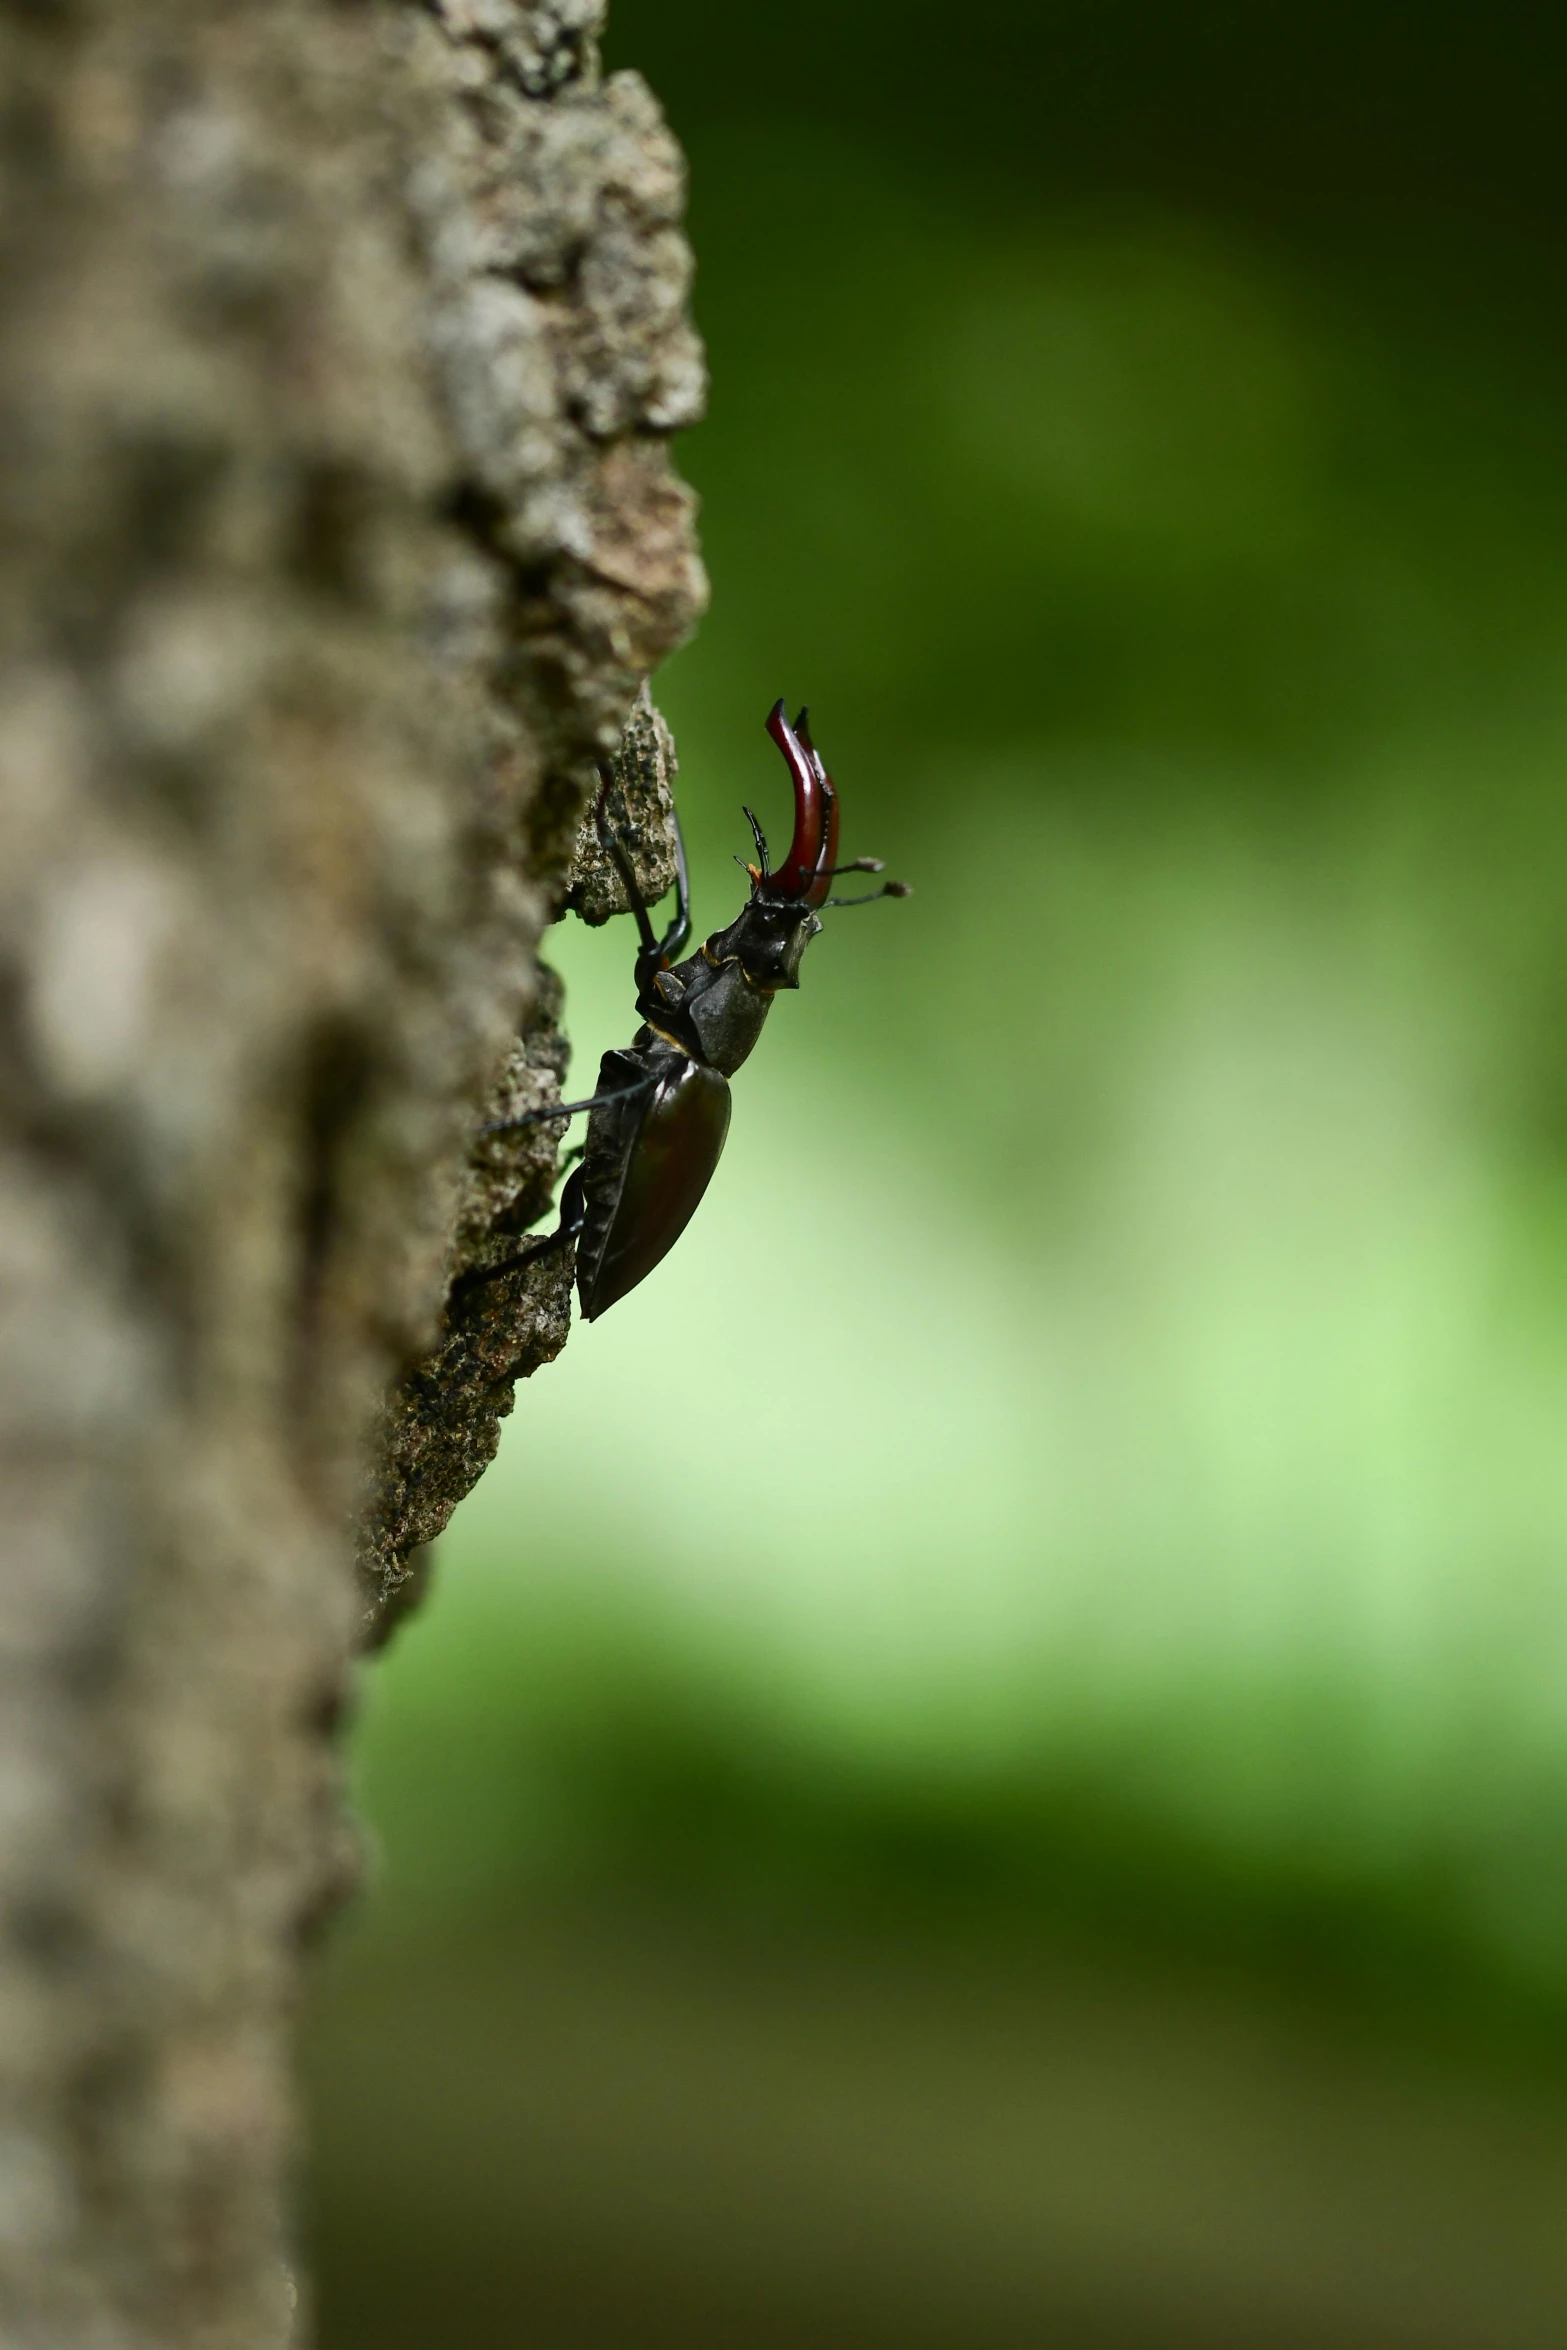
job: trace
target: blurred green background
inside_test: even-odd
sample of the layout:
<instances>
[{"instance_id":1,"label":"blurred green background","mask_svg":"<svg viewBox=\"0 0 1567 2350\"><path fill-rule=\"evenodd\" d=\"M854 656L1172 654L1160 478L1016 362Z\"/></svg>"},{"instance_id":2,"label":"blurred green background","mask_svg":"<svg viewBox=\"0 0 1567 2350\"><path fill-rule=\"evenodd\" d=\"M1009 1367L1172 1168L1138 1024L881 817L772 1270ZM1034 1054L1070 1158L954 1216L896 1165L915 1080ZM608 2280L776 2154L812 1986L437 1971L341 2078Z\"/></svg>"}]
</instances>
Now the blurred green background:
<instances>
[{"instance_id":1,"label":"blurred green background","mask_svg":"<svg viewBox=\"0 0 1567 2350\"><path fill-rule=\"evenodd\" d=\"M441 1545L433 1598L366 1678L357 1769L381 1852L375 1891L327 1955L309 2025L310 2229L323 2346L895 2345L1490 2350L1567 2341L1567 368L1560 115L1567 23L1534 6L1006 4L964 16L931 0L617 0L608 53L648 74L688 149L712 417L681 453L703 496L712 617L656 686L677 735L701 935L734 910L745 798L782 826L784 779L760 722L776 694L807 701L845 804L845 851L882 853L919 894L830 924L741 1079L730 1148L700 1218L660 1272L523 1391L501 1457ZM567 928L557 941L580 1077L630 1032L629 939Z\"/></svg>"}]
</instances>

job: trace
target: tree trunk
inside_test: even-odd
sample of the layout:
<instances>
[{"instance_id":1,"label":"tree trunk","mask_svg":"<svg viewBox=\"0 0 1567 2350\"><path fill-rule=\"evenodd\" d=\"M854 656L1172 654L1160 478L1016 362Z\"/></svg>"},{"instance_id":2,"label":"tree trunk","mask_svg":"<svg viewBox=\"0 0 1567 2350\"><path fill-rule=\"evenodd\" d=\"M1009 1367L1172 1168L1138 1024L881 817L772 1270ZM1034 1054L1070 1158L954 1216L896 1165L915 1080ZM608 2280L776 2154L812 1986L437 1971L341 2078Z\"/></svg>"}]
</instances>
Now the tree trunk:
<instances>
[{"instance_id":1,"label":"tree trunk","mask_svg":"<svg viewBox=\"0 0 1567 2350\"><path fill-rule=\"evenodd\" d=\"M477 1131L549 1095L564 1059L534 947L568 890L600 920L617 901L572 850L598 764L616 749L642 680L691 627L703 596L688 496L668 466L667 436L698 412L702 363L686 318L681 161L639 79L598 74L596 0L444 0L438 8L31 0L0 19L0 925L5 1123L0 1145L0 1418L10 1555L0 1594L0 1891L8 1949L0 2009L0 2315L5 2343L51 2350L251 2350L297 2326L287 2247L288 2029L304 1941L353 1876L332 1735L366 1612L405 1591L409 1560L487 1460L512 1379L562 1342L570 1256L520 1238L548 1200L549 1130ZM617 774L656 853L662 762L646 708Z\"/></svg>"}]
</instances>

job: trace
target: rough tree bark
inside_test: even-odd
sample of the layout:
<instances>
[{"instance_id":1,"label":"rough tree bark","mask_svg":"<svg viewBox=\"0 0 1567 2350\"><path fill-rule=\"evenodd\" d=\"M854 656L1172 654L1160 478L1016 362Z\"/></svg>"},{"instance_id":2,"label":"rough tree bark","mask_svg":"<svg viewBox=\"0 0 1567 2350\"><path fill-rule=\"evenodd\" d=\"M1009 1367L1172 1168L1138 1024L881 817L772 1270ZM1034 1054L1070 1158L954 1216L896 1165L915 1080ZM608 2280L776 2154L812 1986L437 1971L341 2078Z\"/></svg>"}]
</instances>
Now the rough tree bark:
<instances>
[{"instance_id":1,"label":"rough tree bark","mask_svg":"<svg viewBox=\"0 0 1567 2350\"><path fill-rule=\"evenodd\" d=\"M667 436L698 413L702 363L687 320L681 161L642 82L598 71L598 0L21 2L0 15L0 1416L8 1555L0 1592L0 2067L0 2319L5 2343L61 2350L251 2350L289 2337L287 2030L304 1939L353 1871L332 1743L352 1650L490 1452L514 1376L559 1347L570 1262L519 1239L545 1205L550 1142L477 1136L482 1123L550 1094L565 1056L534 948L569 889L591 919L614 905L592 856L568 870L596 764L615 750L644 678L691 627L703 597L689 499L668 464ZM661 758L645 708L618 773L657 877Z\"/></svg>"}]
</instances>

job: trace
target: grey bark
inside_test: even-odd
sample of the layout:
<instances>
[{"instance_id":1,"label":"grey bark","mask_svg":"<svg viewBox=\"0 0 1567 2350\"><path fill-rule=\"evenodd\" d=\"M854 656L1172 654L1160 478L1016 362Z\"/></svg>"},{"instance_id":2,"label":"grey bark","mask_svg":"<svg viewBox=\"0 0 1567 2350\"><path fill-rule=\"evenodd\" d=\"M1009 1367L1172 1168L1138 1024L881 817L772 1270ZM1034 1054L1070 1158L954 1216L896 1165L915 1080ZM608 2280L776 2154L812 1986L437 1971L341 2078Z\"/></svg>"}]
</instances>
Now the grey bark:
<instances>
[{"instance_id":1,"label":"grey bark","mask_svg":"<svg viewBox=\"0 0 1567 2350\"><path fill-rule=\"evenodd\" d=\"M559 1101L569 1050L559 1026L560 986L549 967L540 964L531 1007L485 1105L484 1119L469 1146L445 1266L446 1300L437 1347L394 1382L372 1435L359 1549L368 1642L378 1644L422 1591L428 1549L493 1457L519 1381L556 1357L567 1338L576 1243L521 1239L550 1207L563 1128L553 1121L510 1126ZM594 926L632 909L611 838L648 906L662 896L674 880L672 776L677 763L668 730L644 686L629 718L618 754L600 766L601 787L579 829L564 904Z\"/></svg>"},{"instance_id":2,"label":"grey bark","mask_svg":"<svg viewBox=\"0 0 1567 2350\"><path fill-rule=\"evenodd\" d=\"M79 0L0 17L0 1452L8 1543L0 1594L0 2329L27 2350L253 2350L298 2327L288 2248L288 2027L305 1941L353 1874L332 1738L367 1601L353 1558L369 1478L368 1591L378 1606L491 1448L512 1376L560 1342L568 1257L527 1258L551 1144L478 1132L556 1083L564 1052L534 950L570 888L590 916L609 913L603 874L570 863L597 763L615 751L639 686L701 607L690 498L669 466L667 436L698 412L702 364L687 319L681 161L642 82L598 73L595 0L445 0L438 8ZM656 849L656 778L639 805Z\"/></svg>"}]
</instances>

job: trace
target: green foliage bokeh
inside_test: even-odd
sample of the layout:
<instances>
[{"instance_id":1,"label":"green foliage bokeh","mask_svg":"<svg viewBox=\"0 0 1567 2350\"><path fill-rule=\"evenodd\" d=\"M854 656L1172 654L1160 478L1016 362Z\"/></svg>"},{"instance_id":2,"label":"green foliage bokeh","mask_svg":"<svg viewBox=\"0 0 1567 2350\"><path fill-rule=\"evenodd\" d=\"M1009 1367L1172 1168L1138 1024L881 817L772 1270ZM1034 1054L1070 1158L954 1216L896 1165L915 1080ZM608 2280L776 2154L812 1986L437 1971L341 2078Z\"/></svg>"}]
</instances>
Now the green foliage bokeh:
<instances>
[{"instance_id":1,"label":"green foliage bokeh","mask_svg":"<svg viewBox=\"0 0 1567 2350\"><path fill-rule=\"evenodd\" d=\"M781 822L781 780L759 723L777 693L805 701L844 795L847 852L881 852L917 896L832 923L737 1088L733 1141L703 1215L658 1275L524 1390L501 1459L443 1545L434 1602L375 1670L360 1745L366 1803L383 1839L388 1918L504 1904L542 1874L635 1873L777 1897L1076 1911L1312 1949L1369 1971L1567 1991L1567 1098L1561 1039L1567 996L1567 441L1542 93L1561 38L1527 14L1425 13L1413 55L1394 12L1002 8L960 59L936 7L729 11L621 0L611 54L647 71L689 147L712 417L681 453L702 494L713 613L657 687L677 734L701 928L728 915L745 798ZM627 941L568 929L558 942L580 1075L630 1030Z\"/></svg>"}]
</instances>

